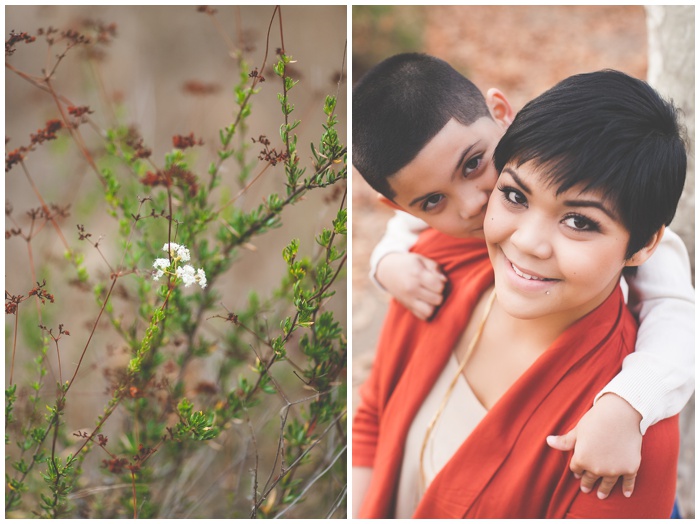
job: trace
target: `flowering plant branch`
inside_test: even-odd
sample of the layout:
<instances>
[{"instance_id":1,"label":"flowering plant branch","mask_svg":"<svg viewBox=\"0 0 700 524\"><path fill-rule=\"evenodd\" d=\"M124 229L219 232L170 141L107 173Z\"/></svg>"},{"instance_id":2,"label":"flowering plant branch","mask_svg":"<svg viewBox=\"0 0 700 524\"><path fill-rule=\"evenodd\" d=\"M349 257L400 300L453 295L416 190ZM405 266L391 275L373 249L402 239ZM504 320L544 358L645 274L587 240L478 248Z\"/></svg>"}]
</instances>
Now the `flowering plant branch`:
<instances>
[{"instance_id":1,"label":"flowering plant branch","mask_svg":"<svg viewBox=\"0 0 700 524\"><path fill-rule=\"evenodd\" d=\"M6 204L8 252L21 253L30 282L24 285L21 270L6 289L9 377L6 389L6 517L174 518L205 517L343 516L346 479L346 332L343 301L334 299L345 283L346 189L346 149L339 136L339 82L334 95L307 97L323 120L307 155L297 144L303 118L292 120L293 96L305 83L294 78L293 61L285 50L281 6L269 7L264 60L252 69L246 62L252 48L241 28L238 38L230 38L213 7L198 8L214 25L240 74L230 102L231 123L216 132L178 130L162 141L170 149L158 160L159 144L150 144L137 125L124 123L125 109L112 98L100 71L100 61L119 35L117 25L88 20L80 30L45 28L33 34L12 32L6 42L6 69L46 100L42 109L53 116L26 140L6 151L6 172L14 192L18 186L36 206L23 216ZM68 92L61 79L78 54L90 67L103 111L87 105L88 94ZM277 145L260 132L248 136L258 113L270 112L282 131ZM75 160L80 167L65 175L70 195L61 195L41 173ZM41 74L30 73L17 61L43 39L48 55ZM209 97L220 89L197 79L184 85L192 97ZM278 106L256 103L270 89L277 93ZM274 186L261 200L249 202L264 182ZM275 19L279 26L280 49L270 47ZM301 226L290 218L291 208L305 212ZM239 267L252 257L256 275ZM242 8L230 9L242 28ZM329 209L333 216L316 222L322 209ZM14 241L26 244L26 252L9 247ZM271 255L256 255L269 243ZM97 176L77 178L83 171ZM240 281L250 287L242 294Z\"/></svg>"},{"instance_id":2,"label":"flowering plant branch","mask_svg":"<svg viewBox=\"0 0 700 524\"><path fill-rule=\"evenodd\" d=\"M186 262L190 260L190 254L188 249L184 246L171 242L164 245L162 250L169 254L169 258L158 258L154 261L153 266L156 270L153 279L158 280L166 274L181 279L185 287L189 287L192 283L198 283L204 289L207 283L205 271L200 268L195 270L191 265L180 266L178 262Z\"/></svg>"}]
</instances>

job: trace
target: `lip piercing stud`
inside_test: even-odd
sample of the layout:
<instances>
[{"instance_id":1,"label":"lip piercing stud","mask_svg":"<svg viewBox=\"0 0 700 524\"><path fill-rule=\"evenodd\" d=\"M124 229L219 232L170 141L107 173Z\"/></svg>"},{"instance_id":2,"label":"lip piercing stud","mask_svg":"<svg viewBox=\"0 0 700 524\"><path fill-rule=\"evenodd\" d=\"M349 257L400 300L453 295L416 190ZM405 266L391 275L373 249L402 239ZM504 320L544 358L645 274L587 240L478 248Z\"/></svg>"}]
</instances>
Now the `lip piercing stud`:
<instances>
[{"instance_id":1,"label":"lip piercing stud","mask_svg":"<svg viewBox=\"0 0 700 524\"><path fill-rule=\"evenodd\" d=\"M551 293L548 291L546 291L546 295L549 295Z\"/></svg>"}]
</instances>

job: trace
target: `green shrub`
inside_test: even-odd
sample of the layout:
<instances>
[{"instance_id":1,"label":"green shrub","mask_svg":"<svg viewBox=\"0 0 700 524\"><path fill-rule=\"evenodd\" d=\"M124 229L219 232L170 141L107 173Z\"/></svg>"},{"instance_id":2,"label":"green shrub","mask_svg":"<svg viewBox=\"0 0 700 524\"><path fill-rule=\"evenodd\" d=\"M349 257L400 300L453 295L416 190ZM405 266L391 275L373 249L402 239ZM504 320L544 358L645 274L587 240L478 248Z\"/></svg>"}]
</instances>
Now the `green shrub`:
<instances>
[{"instance_id":1,"label":"green shrub","mask_svg":"<svg viewBox=\"0 0 700 524\"><path fill-rule=\"evenodd\" d=\"M128 121L126 104L111 99L95 65L119 35L117 25L88 20L78 29L43 28L33 33L11 31L6 42L6 72L37 92L37 103L50 118L26 139L14 137L6 145L6 175L9 180L6 209L6 252L21 260L22 274L6 275L6 517L131 518L346 517L346 329L344 293L346 253L346 149L341 139L345 117L335 109L346 88L341 75L330 95L311 98L324 122L310 147L298 143L298 131L305 121L295 106L310 97L296 77L293 50L285 48L282 9L269 6L267 12L265 59L255 68L248 63L249 44L229 38L214 8L192 8L191 31L218 30L239 76L225 110L233 115L228 125L204 135L171 133L172 147L159 159L137 125ZM272 243L276 260L252 272L238 269L259 243ZM15 64L28 47L43 46L48 62L39 73ZM62 73L71 61L85 64L84 90L64 89ZM277 120L280 134L250 136L250 120L259 112ZM277 173L274 190L255 203L248 201L267 173ZM286 224L289 209L302 209L304 231ZM264 89L277 91L277 105L258 105L255 100ZM203 81L188 83L189 92L202 96L215 88ZM326 224L317 222L319 202L334 210ZM250 281L251 287L243 298L230 283ZM338 56L338 70L344 69L345 56ZM101 109L86 100L102 99ZM344 36L344 17L336 32ZM275 282L256 290L255 283ZM279 48L270 42L279 35Z\"/></svg>"}]
</instances>

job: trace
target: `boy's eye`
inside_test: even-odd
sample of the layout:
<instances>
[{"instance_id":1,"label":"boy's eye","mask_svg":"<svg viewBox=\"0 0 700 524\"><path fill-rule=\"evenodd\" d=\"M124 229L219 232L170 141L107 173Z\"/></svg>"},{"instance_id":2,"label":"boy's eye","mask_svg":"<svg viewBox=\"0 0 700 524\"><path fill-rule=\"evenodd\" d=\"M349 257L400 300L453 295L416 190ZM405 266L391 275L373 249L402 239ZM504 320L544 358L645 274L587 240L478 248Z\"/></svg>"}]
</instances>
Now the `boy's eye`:
<instances>
[{"instance_id":1,"label":"boy's eye","mask_svg":"<svg viewBox=\"0 0 700 524\"><path fill-rule=\"evenodd\" d=\"M440 194L434 194L424 200L421 207L423 211L429 211L433 209L443 200L444 196Z\"/></svg>"},{"instance_id":2,"label":"boy's eye","mask_svg":"<svg viewBox=\"0 0 700 524\"><path fill-rule=\"evenodd\" d=\"M586 217L579 215L574 214L568 216L564 219L563 223L572 229L576 231L597 231L600 229L599 224L595 221Z\"/></svg>"},{"instance_id":3,"label":"boy's eye","mask_svg":"<svg viewBox=\"0 0 700 524\"><path fill-rule=\"evenodd\" d=\"M478 155L470 159L464 164L463 171L463 175L466 176L470 175L474 171L480 167L482 160L482 155Z\"/></svg>"}]
</instances>

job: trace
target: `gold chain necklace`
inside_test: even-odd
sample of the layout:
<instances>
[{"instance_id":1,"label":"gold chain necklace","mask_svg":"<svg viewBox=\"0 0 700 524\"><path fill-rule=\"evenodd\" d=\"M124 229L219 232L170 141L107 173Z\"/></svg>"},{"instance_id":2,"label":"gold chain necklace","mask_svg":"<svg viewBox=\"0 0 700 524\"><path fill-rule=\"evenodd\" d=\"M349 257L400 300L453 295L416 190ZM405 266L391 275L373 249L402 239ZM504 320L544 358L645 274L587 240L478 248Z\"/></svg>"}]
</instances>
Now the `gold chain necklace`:
<instances>
[{"instance_id":1,"label":"gold chain necklace","mask_svg":"<svg viewBox=\"0 0 700 524\"><path fill-rule=\"evenodd\" d=\"M484 329L486 321L490 312L496 296L495 288L489 297L483 317L469 345L462 361L445 394L441 404L427 428L420 453L421 486L423 493L427 487L424 466L424 457L428 442L435 426L445 408L451 394L460 376L479 340Z\"/></svg>"}]
</instances>

